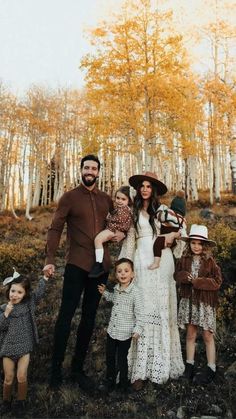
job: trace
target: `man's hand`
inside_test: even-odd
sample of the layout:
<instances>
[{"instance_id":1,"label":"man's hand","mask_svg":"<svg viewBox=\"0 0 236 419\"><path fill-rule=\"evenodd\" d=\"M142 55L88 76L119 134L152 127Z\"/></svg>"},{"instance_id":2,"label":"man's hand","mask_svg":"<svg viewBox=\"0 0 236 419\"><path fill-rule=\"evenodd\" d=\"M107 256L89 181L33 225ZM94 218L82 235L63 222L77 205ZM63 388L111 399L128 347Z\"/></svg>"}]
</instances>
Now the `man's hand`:
<instances>
[{"instance_id":1,"label":"man's hand","mask_svg":"<svg viewBox=\"0 0 236 419\"><path fill-rule=\"evenodd\" d=\"M47 264L45 267L44 265L43 272L45 276L46 277L48 278L54 275L55 271L55 265L51 264Z\"/></svg>"},{"instance_id":2,"label":"man's hand","mask_svg":"<svg viewBox=\"0 0 236 419\"><path fill-rule=\"evenodd\" d=\"M125 237L125 234L124 233L117 230L111 241L114 242L118 242L122 241Z\"/></svg>"},{"instance_id":3,"label":"man's hand","mask_svg":"<svg viewBox=\"0 0 236 419\"><path fill-rule=\"evenodd\" d=\"M100 294L103 294L106 288L105 284L101 284L99 285L98 286L98 290Z\"/></svg>"}]
</instances>

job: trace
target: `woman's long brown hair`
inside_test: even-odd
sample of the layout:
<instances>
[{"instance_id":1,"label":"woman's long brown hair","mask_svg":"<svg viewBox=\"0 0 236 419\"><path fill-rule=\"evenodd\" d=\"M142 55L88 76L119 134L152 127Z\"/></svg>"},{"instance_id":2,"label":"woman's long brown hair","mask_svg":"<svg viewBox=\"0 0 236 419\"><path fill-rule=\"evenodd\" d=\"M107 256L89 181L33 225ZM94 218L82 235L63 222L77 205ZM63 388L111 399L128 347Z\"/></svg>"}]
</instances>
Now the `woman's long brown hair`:
<instances>
[{"instance_id":1,"label":"woman's long brown hair","mask_svg":"<svg viewBox=\"0 0 236 419\"><path fill-rule=\"evenodd\" d=\"M154 235L157 233L155 223L156 214L158 209L160 205L159 197L158 193L157 188L151 181L150 183L152 188L152 192L147 210L147 212L149 215L149 222L152 228L153 234ZM140 191L143 184L144 183L140 183L137 188L137 192L135 197L134 200L133 208L134 222L134 226L137 232L138 228L139 214L143 207L143 199Z\"/></svg>"}]
</instances>

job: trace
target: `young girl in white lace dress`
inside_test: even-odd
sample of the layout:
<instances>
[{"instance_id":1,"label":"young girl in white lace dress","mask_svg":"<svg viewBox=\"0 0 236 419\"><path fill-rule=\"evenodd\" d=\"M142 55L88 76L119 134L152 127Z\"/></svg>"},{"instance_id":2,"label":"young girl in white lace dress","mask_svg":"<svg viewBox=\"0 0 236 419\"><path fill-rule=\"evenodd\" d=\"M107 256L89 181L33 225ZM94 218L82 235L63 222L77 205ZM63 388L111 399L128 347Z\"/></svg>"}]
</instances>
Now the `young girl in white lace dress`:
<instances>
[{"instance_id":1,"label":"young girl in white lace dress","mask_svg":"<svg viewBox=\"0 0 236 419\"><path fill-rule=\"evenodd\" d=\"M140 389L146 379L159 384L166 382L170 377L175 378L179 377L184 371L177 321L177 306L175 282L173 278L174 270L174 261L171 249L167 247L163 250L159 269L150 270L149 266L153 261L153 244L160 231L160 222L155 218L160 204L157 196L163 195L167 190L166 186L158 180L155 174L148 172L141 175L132 176L129 180L130 185L134 187L137 191L134 201L133 211L134 225L128 232L127 237L124 241L121 252L120 257L126 257L134 261L135 278L136 284L143 296L144 326L142 334L137 342L132 342L128 357L129 371L131 382L136 390ZM166 242L170 247L178 233L165 234Z\"/></svg>"}]
</instances>

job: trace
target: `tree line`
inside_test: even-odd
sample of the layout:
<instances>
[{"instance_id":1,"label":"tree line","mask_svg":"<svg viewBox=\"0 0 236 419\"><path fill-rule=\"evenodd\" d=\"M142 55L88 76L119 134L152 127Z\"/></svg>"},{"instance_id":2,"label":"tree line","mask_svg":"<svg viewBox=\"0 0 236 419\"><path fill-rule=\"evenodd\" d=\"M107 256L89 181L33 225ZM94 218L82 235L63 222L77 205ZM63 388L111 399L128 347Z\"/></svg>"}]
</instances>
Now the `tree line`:
<instances>
[{"instance_id":1,"label":"tree line","mask_svg":"<svg viewBox=\"0 0 236 419\"><path fill-rule=\"evenodd\" d=\"M98 154L102 162L100 187L111 193L119 184L126 184L129 176L147 170L154 171L167 185L169 190L184 188L189 200L197 200L199 189L209 191L210 202L220 201L222 191L236 192L236 83L233 51L235 47L235 28L223 19L218 0L211 0L214 7L214 19L198 33L211 45L212 70L200 75L192 70L185 38L176 31L172 24L172 12L154 8L149 0L130 0L124 4L121 13L108 22L104 22L89 32L94 51L83 57L80 66L85 74L85 87L82 91L63 88L53 89L32 85L23 98L15 97L2 82L0 89L0 210L11 209L14 214L17 207L25 208L26 217L30 218L30 210L33 206L46 205L58 200L64 191L78 184L80 174L79 163L81 156L92 152Z\"/></svg>"}]
</instances>

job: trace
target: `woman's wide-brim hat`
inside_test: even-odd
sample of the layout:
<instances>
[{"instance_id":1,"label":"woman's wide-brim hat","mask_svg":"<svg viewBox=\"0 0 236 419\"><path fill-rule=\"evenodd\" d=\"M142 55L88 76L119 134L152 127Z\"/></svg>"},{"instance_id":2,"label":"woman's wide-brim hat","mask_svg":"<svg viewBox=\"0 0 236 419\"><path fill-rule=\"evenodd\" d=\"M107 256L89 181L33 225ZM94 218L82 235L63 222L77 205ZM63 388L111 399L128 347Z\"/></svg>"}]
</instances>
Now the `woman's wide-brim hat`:
<instances>
[{"instance_id":1,"label":"woman's wide-brim hat","mask_svg":"<svg viewBox=\"0 0 236 419\"><path fill-rule=\"evenodd\" d=\"M137 189L140 184L144 181L148 181L156 186L157 191L158 195L163 195L167 192L167 188L165 184L159 180L158 179L156 174L152 172L147 171L139 175L134 175L129 178L129 184L135 189Z\"/></svg>"},{"instance_id":2,"label":"woman's wide-brim hat","mask_svg":"<svg viewBox=\"0 0 236 419\"><path fill-rule=\"evenodd\" d=\"M182 242L183 241L187 241L187 242L193 239L199 240L204 242L212 246L216 246L216 242L212 240L208 239L208 230L206 226L202 225L193 224L190 229L190 232L188 237L181 237Z\"/></svg>"}]
</instances>

